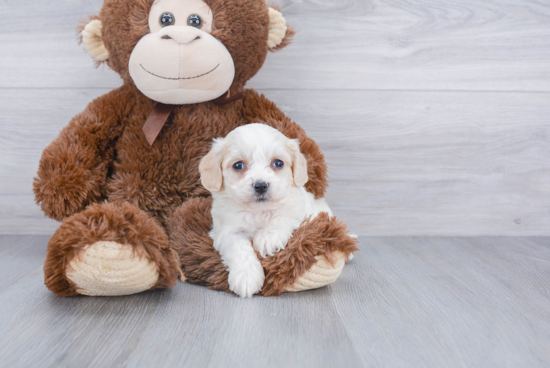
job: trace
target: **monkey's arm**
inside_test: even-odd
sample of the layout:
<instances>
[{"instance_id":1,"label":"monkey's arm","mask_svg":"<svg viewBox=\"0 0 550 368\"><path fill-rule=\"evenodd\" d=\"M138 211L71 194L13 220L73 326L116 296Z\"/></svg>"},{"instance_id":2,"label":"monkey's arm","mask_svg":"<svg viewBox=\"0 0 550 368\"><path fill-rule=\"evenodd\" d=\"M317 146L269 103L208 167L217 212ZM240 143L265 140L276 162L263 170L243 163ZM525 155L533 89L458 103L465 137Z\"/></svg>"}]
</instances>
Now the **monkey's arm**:
<instances>
[{"instance_id":1,"label":"monkey's arm","mask_svg":"<svg viewBox=\"0 0 550 368\"><path fill-rule=\"evenodd\" d=\"M265 123L277 129L289 138L295 139L296 137L300 142L300 150L306 157L308 164L308 181L305 186L306 190L314 195L316 199L323 198L327 187L328 187L327 166L325 162L324 156L319 147L314 140L308 137L303 129L298 125L290 120L275 104L253 90L246 90L244 98L244 114L249 123L258 122Z\"/></svg>"},{"instance_id":2,"label":"monkey's arm","mask_svg":"<svg viewBox=\"0 0 550 368\"><path fill-rule=\"evenodd\" d=\"M109 169L113 162L115 154L115 145L117 140L123 132L125 119L132 107L134 98L124 86L92 101L83 112L74 117L58 136L44 151L41 158L37 175L34 180L33 187L36 201L47 216L59 221L84 209L87 205L98 201L106 196L106 181Z\"/></svg>"}]
</instances>

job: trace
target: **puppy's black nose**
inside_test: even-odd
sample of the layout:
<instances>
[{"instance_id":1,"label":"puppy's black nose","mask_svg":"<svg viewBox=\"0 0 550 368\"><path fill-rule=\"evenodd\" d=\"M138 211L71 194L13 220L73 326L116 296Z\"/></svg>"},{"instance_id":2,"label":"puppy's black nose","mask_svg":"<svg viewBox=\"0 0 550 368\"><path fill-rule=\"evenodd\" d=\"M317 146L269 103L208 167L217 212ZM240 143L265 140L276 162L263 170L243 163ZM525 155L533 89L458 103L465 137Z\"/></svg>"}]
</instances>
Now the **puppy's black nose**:
<instances>
[{"instance_id":1,"label":"puppy's black nose","mask_svg":"<svg viewBox=\"0 0 550 368\"><path fill-rule=\"evenodd\" d=\"M265 193L268 189L268 183L261 181L256 181L253 186L256 193L261 194Z\"/></svg>"}]
</instances>

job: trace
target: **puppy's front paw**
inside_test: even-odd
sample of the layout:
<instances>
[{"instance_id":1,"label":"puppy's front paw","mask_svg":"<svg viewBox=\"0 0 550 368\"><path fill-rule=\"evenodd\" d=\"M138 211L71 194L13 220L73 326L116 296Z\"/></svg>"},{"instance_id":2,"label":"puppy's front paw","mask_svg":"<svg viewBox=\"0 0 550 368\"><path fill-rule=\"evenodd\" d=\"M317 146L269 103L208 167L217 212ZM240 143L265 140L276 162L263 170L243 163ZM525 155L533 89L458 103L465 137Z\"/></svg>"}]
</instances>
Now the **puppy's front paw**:
<instances>
[{"instance_id":1,"label":"puppy's front paw","mask_svg":"<svg viewBox=\"0 0 550 368\"><path fill-rule=\"evenodd\" d=\"M291 233L286 232L279 230L263 230L258 232L254 238L253 244L255 249L259 252L264 259L267 255L272 256L277 252L285 248L291 236Z\"/></svg>"},{"instance_id":2,"label":"puppy's front paw","mask_svg":"<svg viewBox=\"0 0 550 368\"><path fill-rule=\"evenodd\" d=\"M263 269L259 262L257 264L249 265L230 270L228 278L229 286L231 291L243 298L249 298L260 291L263 285L265 276Z\"/></svg>"}]
</instances>

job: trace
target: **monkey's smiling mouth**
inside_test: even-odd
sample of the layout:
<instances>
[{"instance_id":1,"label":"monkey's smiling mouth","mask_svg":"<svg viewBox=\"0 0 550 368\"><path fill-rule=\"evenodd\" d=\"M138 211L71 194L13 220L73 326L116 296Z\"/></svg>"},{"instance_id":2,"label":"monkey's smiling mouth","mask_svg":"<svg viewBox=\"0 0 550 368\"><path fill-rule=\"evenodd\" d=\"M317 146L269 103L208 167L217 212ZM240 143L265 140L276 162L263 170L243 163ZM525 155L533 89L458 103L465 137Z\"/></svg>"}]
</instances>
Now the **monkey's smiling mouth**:
<instances>
[{"instance_id":1,"label":"monkey's smiling mouth","mask_svg":"<svg viewBox=\"0 0 550 368\"><path fill-rule=\"evenodd\" d=\"M220 64L216 65L213 69L207 72L196 76L190 77L176 78L172 78L160 76L149 71L141 64L140 63L141 68L148 73L154 76L162 79L171 80L184 80L195 79L206 75L209 74L218 68Z\"/></svg>"}]
</instances>

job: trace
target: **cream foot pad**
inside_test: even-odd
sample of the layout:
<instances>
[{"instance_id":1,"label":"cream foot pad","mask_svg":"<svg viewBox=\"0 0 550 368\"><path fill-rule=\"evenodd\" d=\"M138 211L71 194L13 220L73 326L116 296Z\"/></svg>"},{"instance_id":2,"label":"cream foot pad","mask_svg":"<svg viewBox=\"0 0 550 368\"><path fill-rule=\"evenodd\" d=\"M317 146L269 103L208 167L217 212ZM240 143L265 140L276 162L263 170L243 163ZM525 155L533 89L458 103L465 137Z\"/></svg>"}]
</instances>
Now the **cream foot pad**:
<instances>
[{"instance_id":1,"label":"cream foot pad","mask_svg":"<svg viewBox=\"0 0 550 368\"><path fill-rule=\"evenodd\" d=\"M131 246L107 241L100 241L86 247L70 263L66 271L67 278L75 285L78 292L84 295L101 296L129 295L149 289L157 282L159 276L156 264L145 257L139 257L133 253Z\"/></svg>"},{"instance_id":2,"label":"cream foot pad","mask_svg":"<svg viewBox=\"0 0 550 368\"><path fill-rule=\"evenodd\" d=\"M311 289L319 288L335 282L342 272L345 262L345 256L343 253L339 253L336 257L333 267L324 256L319 256L315 257L318 261L311 267L309 271L295 281L295 283L286 289L286 291L293 292L301 291Z\"/></svg>"}]
</instances>

